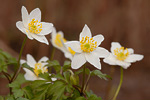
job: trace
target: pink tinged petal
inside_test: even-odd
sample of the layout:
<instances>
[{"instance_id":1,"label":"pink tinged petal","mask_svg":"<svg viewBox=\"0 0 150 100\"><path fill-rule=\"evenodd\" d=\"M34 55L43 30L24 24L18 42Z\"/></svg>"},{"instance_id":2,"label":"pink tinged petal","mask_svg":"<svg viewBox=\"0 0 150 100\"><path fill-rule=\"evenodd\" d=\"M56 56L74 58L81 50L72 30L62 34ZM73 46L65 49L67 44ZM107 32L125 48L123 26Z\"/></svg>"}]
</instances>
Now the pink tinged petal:
<instances>
[{"instance_id":1,"label":"pink tinged petal","mask_svg":"<svg viewBox=\"0 0 150 100\"><path fill-rule=\"evenodd\" d=\"M26 34L26 30L23 24L23 22L19 21L17 23L16 21L16 26L19 30L25 34Z\"/></svg>"},{"instance_id":2,"label":"pink tinged petal","mask_svg":"<svg viewBox=\"0 0 150 100\"><path fill-rule=\"evenodd\" d=\"M26 8L23 6L22 7L21 11L22 15L22 21L25 27L27 27L28 26L29 18L28 12Z\"/></svg>"},{"instance_id":3,"label":"pink tinged petal","mask_svg":"<svg viewBox=\"0 0 150 100\"><path fill-rule=\"evenodd\" d=\"M134 62L142 60L144 56L142 55L136 54L132 54L128 56L125 60L127 62Z\"/></svg>"},{"instance_id":4,"label":"pink tinged petal","mask_svg":"<svg viewBox=\"0 0 150 100\"><path fill-rule=\"evenodd\" d=\"M34 17L35 20L41 21L41 12L39 8L35 8L37 9L32 10L30 14L30 19L31 21Z\"/></svg>"},{"instance_id":5,"label":"pink tinged petal","mask_svg":"<svg viewBox=\"0 0 150 100\"><path fill-rule=\"evenodd\" d=\"M108 57L110 55L109 51L104 48L100 47L97 47L96 50L95 50L92 52L90 53L93 53L99 57L102 58Z\"/></svg>"},{"instance_id":6,"label":"pink tinged petal","mask_svg":"<svg viewBox=\"0 0 150 100\"><path fill-rule=\"evenodd\" d=\"M35 59L29 54L27 54L27 63L30 67L34 68L36 63Z\"/></svg>"},{"instance_id":7,"label":"pink tinged petal","mask_svg":"<svg viewBox=\"0 0 150 100\"><path fill-rule=\"evenodd\" d=\"M134 52L135 51L131 48L128 48L128 50L129 54L133 54Z\"/></svg>"},{"instance_id":8,"label":"pink tinged petal","mask_svg":"<svg viewBox=\"0 0 150 100\"><path fill-rule=\"evenodd\" d=\"M99 57L90 53L85 53L85 57L88 62L98 69L101 69L101 66Z\"/></svg>"},{"instance_id":9,"label":"pink tinged petal","mask_svg":"<svg viewBox=\"0 0 150 100\"><path fill-rule=\"evenodd\" d=\"M41 30L40 34L36 34L39 35L47 35L52 32L53 28L53 24L52 23L42 22L41 21L42 25L42 32Z\"/></svg>"},{"instance_id":10,"label":"pink tinged petal","mask_svg":"<svg viewBox=\"0 0 150 100\"><path fill-rule=\"evenodd\" d=\"M32 34L30 35L38 41L42 43L44 43L48 45L49 45L48 41L47 41L46 37L41 35L41 36L36 34Z\"/></svg>"},{"instance_id":11,"label":"pink tinged petal","mask_svg":"<svg viewBox=\"0 0 150 100\"><path fill-rule=\"evenodd\" d=\"M114 55L114 51L116 48L120 48L122 46L117 42L112 42L111 45L111 51Z\"/></svg>"},{"instance_id":12,"label":"pink tinged petal","mask_svg":"<svg viewBox=\"0 0 150 100\"><path fill-rule=\"evenodd\" d=\"M80 43L79 41L68 41L70 42L66 42L65 44L67 47L71 47L71 49L78 53L81 53L82 52L81 48Z\"/></svg>"},{"instance_id":13,"label":"pink tinged petal","mask_svg":"<svg viewBox=\"0 0 150 100\"><path fill-rule=\"evenodd\" d=\"M91 32L88 26L87 27L86 23L81 33L80 34L80 41L82 40L82 36L83 37L89 36L87 37L91 38Z\"/></svg>"},{"instance_id":14,"label":"pink tinged petal","mask_svg":"<svg viewBox=\"0 0 150 100\"><path fill-rule=\"evenodd\" d=\"M29 69L23 68L25 72L26 72L24 76L26 80L32 81L37 80L37 76L31 71Z\"/></svg>"},{"instance_id":15,"label":"pink tinged petal","mask_svg":"<svg viewBox=\"0 0 150 100\"><path fill-rule=\"evenodd\" d=\"M93 37L94 42L97 42L97 48L99 46L104 39L103 35L97 35Z\"/></svg>"},{"instance_id":16,"label":"pink tinged petal","mask_svg":"<svg viewBox=\"0 0 150 100\"><path fill-rule=\"evenodd\" d=\"M76 53L73 58L71 64L72 69L77 69L81 67L82 65L86 63L86 60L84 54L80 53L82 54Z\"/></svg>"}]
</instances>

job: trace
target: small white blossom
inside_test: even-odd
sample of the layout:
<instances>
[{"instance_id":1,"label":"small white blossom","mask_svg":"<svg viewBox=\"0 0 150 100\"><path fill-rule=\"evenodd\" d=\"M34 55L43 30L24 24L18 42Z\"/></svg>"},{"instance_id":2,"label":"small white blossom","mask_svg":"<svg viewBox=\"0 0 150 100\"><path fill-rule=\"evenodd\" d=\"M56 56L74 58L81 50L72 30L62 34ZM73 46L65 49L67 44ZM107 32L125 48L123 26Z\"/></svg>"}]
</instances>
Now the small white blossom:
<instances>
[{"instance_id":1,"label":"small white blossom","mask_svg":"<svg viewBox=\"0 0 150 100\"><path fill-rule=\"evenodd\" d=\"M135 51L131 48L126 48L126 49L123 47L117 42L112 42L111 45L111 52L110 56L104 59L104 62L109 64L110 65L118 65L124 68L125 69L127 69L131 64L131 63L142 60L144 56L142 55L137 54L133 54L134 52Z\"/></svg>"},{"instance_id":2,"label":"small white blossom","mask_svg":"<svg viewBox=\"0 0 150 100\"><path fill-rule=\"evenodd\" d=\"M21 64L26 63L32 68L33 68L33 71L35 72L33 72L30 70L26 68L23 68L25 72L26 72L24 76L26 80L34 81L35 80L43 80L43 78L41 78L40 79L39 74L43 73L47 73L48 71L47 67L44 66L49 63L45 62L49 59L46 57L42 57L37 63L35 60L30 54L27 54L27 61L23 60L20 60L20 62ZM56 79L57 78L52 78L52 81L55 81Z\"/></svg>"},{"instance_id":3,"label":"small white blossom","mask_svg":"<svg viewBox=\"0 0 150 100\"><path fill-rule=\"evenodd\" d=\"M42 22L41 21L41 12L39 8L37 8L31 11L31 12L29 15L27 10L23 5L21 10L22 16L22 21L18 21L16 24L16 27L22 32L27 35L28 38L32 40L33 39L35 39L40 42L45 43L48 45L49 44L45 36L46 35L47 35L52 32L53 23L52 25L52 23Z\"/></svg>"},{"instance_id":4,"label":"small white blossom","mask_svg":"<svg viewBox=\"0 0 150 100\"><path fill-rule=\"evenodd\" d=\"M92 36L90 35L92 35L90 30L87 25L85 25L81 33L80 34L79 41L71 41L66 43L67 47L69 47L74 51L76 52L72 59L71 66L73 69L77 69L81 67L81 66L87 62L88 62L94 66L98 69L101 69L100 59L98 58L104 58L108 56L109 56L109 52L105 49L101 47L98 47L104 39L103 35L97 35L92 38Z\"/></svg>"}]
</instances>

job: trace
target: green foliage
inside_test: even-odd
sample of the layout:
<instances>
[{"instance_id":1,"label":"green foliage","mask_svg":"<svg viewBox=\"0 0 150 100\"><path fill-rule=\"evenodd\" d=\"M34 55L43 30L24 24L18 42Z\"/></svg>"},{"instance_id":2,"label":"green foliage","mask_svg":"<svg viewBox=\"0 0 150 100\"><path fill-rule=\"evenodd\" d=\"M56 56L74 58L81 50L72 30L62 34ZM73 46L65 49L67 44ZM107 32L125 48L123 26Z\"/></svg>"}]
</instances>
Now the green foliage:
<instances>
[{"instance_id":1,"label":"green foliage","mask_svg":"<svg viewBox=\"0 0 150 100\"><path fill-rule=\"evenodd\" d=\"M91 76L94 76L95 75L102 79L108 80L106 79L109 78L111 79L112 78L108 75L107 74L103 74L100 70L94 70L91 72Z\"/></svg>"},{"instance_id":2,"label":"green foliage","mask_svg":"<svg viewBox=\"0 0 150 100\"><path fill-rule=\"evenodd\" d=\"M0 72L5 71L3 72L7 72L7 69L8 65L12 65L16 67L17 65L17 60L11 56L11 55L6 52L5 52L0 49Z\"/></svg>"}]
</instances>

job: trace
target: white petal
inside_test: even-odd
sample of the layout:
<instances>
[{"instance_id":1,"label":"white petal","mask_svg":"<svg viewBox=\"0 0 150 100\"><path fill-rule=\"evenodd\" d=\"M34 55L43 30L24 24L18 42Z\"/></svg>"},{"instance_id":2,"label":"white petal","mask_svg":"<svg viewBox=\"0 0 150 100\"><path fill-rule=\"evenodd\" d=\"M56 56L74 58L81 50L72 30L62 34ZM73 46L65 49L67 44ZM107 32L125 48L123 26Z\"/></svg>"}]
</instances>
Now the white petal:
<instances>
[{"instance_id":1,"label":"white petal","mask_svg":"<svg viewBox=\"0 0 150 100\"><path fill-rule=\"evenodd\" d=\"M135 51L131 48L127 48L129 53L129 54L133 54L134 52Z\"/></svg>"},{"instance_id":2,"label":"white petal","mask_svg":"<svg viewBox=\"0 0 150 100\"><path fill-rule=\"evenodd\" d=\"M111 51L114 55L114 51L116 48L120 48L122 46L117 42L112 42L111 45Z\"/></svg>"},{"instance_id":3,"label":"white petal","mask_svg":"<svg viewBox=\"0 0 150 100\"><path fill-rule=\"evenodd\" d=\"M27 9L23 6L22 7L21 11L22 15L22 20L25 27L27 27L29 22L29 17Z\"/></svg>"},{"instance_id":4,"label":"white petal","mask_svg":"<svg viewBox=\"0 0 150 100\"><path fill-rule=\"evenodd\" d=\"M125 69L127 69L131 64L127 62L123 61L117 60L113 54L110 54L109 57L105 58L103 61L108 64L111 65L118 65L124 68Z\"/></svg>"},{"instance_id":5,"label":"white petal","mask_svg":"<svg viewBox=\"0 0 150 100\"><path fill-rule=\"evenodd\" d=\"M49 44L45 36L35 35L37 34L32 34L30 35L38 41L42 43L44 43L48 45L49 45Z\"/></svg>"},{"instance_id":6,"label":"white petal","mask_svg":"<svg viewBox=\"0 0 150 100\"><path fill-rule=\"evenodd\" d=\"M104 61L104 62L110 65L118 65L116 64L116 60L115 56L110 53L110 55L102 61Z\"/></svg>"},{"instance_id":7,"label":"white petal","mask_svg":"<svg viewBox=\"0 0 150 100\"><path fill-rule=\"evenodd\" d=\"M52 78L51 77L52 81L56 81L58 79L56 78Z\"/></svg>"},{"instance_id":8,"label":"white petal","mask_svg":"<svg viewBox=\"0 0 150 100\"><path fill-rule=\"evenodd\" d=\"M29 69L23 68L25 72L26 72L24 76L26 80L28 80L32 81L37 80L37 76L31 71Z\"/></svg>"},{"instance_id":9,"label":"white petal","mask_svg":"<svg viewBox=\"0 0 150 100\"><path fill-rule=\"evenodd\" d=\"M29 31L26 31L26 34L29 39L33 40L33 37L30 35L34 33L30 33Z\"/></svg>"},{"instance_id":10,"label":"white petal","mask_svg":"<svg viewBox=\"0 0 150 100\"><path fill-rule=\"evenodd\" d=\"M99 46L104 39L103 35L97 35L93 37L94 42L97 42L97 48Z\"/></svg>"},{"instance_id":11,"label":"white petal","mask_svg":"<svg viewBox=\"0 0 150 100\"><path fill-rule=\"evenodd\" d=\"M36 34L39 35L47 35L52 32L53 28L53 24L52 23L42 22L41 21L42 25L42 32L41 30L40 34Z\"/></svg>"},{"instance_id":12,"label":"white petal","mask_svg":"<svg viewBox=\"0 0 150 100\"><path fill-rule=\"evenodd\" d=\"M107 49L106 51L106 49L101 47L97 47L96 50L95 50L92 52L90 53L93 53L99 57L102 58L108 57L110 53L109 53Z\"/></svg>"},{"instance_id":13,"label":"white petal","mask_svg":"<svg viewBox=\"0 0 150 100\"><path fill-rule=\"evenodd\" d=\"M81 48L80 43L79 41L68 41L70 42L66 42L65 45L68 47L66 48L71 47L71 49L78 53L81 53L82 52Z\"/></svg>"},{"instance_id":14,"label":"white petal","mask_svg":"<svg viewBox=\"0 0 150 100\"><path fill-rule=\"evenodd\" d=\"M20 62L20 64L22 64L26 63L26 61L21 59Z\"/></svg>"},{"instance_id":15,"label":"white petal","mask_svg":"<svg viewBox=\"0 0 150 100\"><path fill-rule=\"evenodd\" d=\"M16 26L19 30L25 34L26 34L26 30L23 24L23 22L19 21L17 23L16 21Z\"/></svg>"},{"instance_id":16,"label":"white petal","mask_svg":"<svg viewBox=\"0 0 150 100\"><path fill-rule=\"evenodd\" d=\"M131 63L123 61L117 60L116 64L124 68L125 69L127 69L131 64Z\"/></svg>"},{"instance_id":17,"label":"white petal","mask_svg":"<svg viewBox=\"0 0 150 100\"><path fill-rule=\"evenodd\" d=\"M53 42L54 42L56 35L56 29L57 28L53 27L51 37Z\"/></svg>"},{"instance_id":18,"label":"white petal","mask_svg":"<svg viewBox=\"0 0 150 100\"><path fill-rule=\"evenodd\" d=\"M49 58L44 56L45 57L43 57L37 62L40 63L43 61L46 62Z\"/></svg>"},{"instance_id":19,"label":"white petal","mask_svg":"<svg viewBox=\"0 0 150 100\"><path fill-rule=\"evenodd\" d=\"M63 39L64 37L64 33L62 31L58 31L60 32L57 32L57 34L60 34Z\"/></svg>"},{"instance_id":20,"label":"white petal","mask_svg":"<svg viewBox=\"0 0 150 100\"><path fill-rule=\"evenodd\" d=\"M35 8L37 9L32 10L30 14L30 19L31 21L34 17L35 20L41 21L41 12L39 8Z\"/></svg>"},{"instance_id":21,"label":"white petal","mask_svg":"<svg viewBox=\"0 0 150 100\"><path fill-rule=\"evenodd\" d=\"M36 63L35 59L29 54L27 54L27 63L30 67L34 68Z\"/></svg>"},{"instance_id":22,"label":"white petal","mask_svg":"<svg viewBox=\"0 0 150 100\"><path fill-rule=\"evenodd\" d=\"M64 52L65 57L70 59L71 61L73 57L73 56L70 52Z\"/></svg>"},{"instance_id":23,"label":"white petal","mask_svg":"<svg viewBox=\"0 0 150 100\"><path fill-rule=\"evenodd\" d=\"M86 60L91 64L98 69L101 69L101 66L99 57L90 53L85 53Z\"/></svg>"},{"instance_id":24,"label":"white petal","mask_svg":"<svg viewBox=\"0 0 150 100\"><path fill-rule=\"evenodd\" d=\"M80 34L80 39L79 39L81 42L82 38L83 37L89 36L87 37L91 38L91 32L88 26L87 27L86 23L81 33Z\"/></svg>"},{"instance_id":25,"label":"white petal","mask_svg":"<svg viewBox=\"0 0 150 100\"><path fill-rule=\"evenodd\" d=\"M77 69L81 67L82 65L86 63L86 60L84 54L81 53L81 54L76 53L73 58L71 64L72 69Z\"/></svg>"},{"instance_id":26,"label":"white petal","mask_svg":"<svg viewBox=\"0 0 150 100\"><path fill-rule=\"evenodd\" d=\"M142 60L144 56L142 55L136 54L132 54L128 56L125 60L127 62L134 62Z\"/></svg>"}]
</instances>

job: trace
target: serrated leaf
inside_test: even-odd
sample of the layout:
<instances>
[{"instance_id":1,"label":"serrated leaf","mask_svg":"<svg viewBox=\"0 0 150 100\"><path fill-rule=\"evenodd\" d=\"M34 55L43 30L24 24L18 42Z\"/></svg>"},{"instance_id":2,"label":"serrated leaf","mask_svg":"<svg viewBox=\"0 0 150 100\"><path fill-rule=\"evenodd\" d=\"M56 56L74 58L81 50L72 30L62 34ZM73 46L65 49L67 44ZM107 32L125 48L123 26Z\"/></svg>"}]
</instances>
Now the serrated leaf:
<instances>
[{"instance_id":1,"label":"serrated leaf","mask_svg":"<svg viewBox=\"0 0 150 100\"><path fill-rule=\"evenodd\" d=\"M75 72L76 76L77 75L81 73L83 73L83 68ZM88 76L90 74L90 70L87 68L85 68L85 72Z\"/></svg>"},{"instance_id":2,"label":"serrated leaf","mask_svg":"<svg viewBox=\"0 0 150 100\"><path fill-rule=\"evenodd\" d=\"M30 99L22 98L24 97L20 97L15 100L28 100Z\"/></svg>"},{"instance_id":3,"label":"serrated leaf","mask_svg":"<svg viewBox=\"0 0 150 100\"><path fill-rule=\"evenodd\" d=\"M13 90L13 91L15 98L22 97L24 93L24 91L20 89L17 89Z\"/></svg>"},{"instance_id":4,"label":"serrated leaf","mask_svg":"<svg viewBox=\"0 0 150 100\"><path fill-rule=\"evenodd\" d=\"M71 68L71 62L69 61L65 61L63 66L62 69L63 67L63 72L64 72Z\"/></svg>"},{"instance_id":5,"label":"serrated leaf","mask_svg":"<svg viewBox=\"0 0 150 100\"><path fill-rule=\"evenodd\" d=\"M87 100L83 97L79 97L74 100Z\"/></svg>"}]
</instances>

